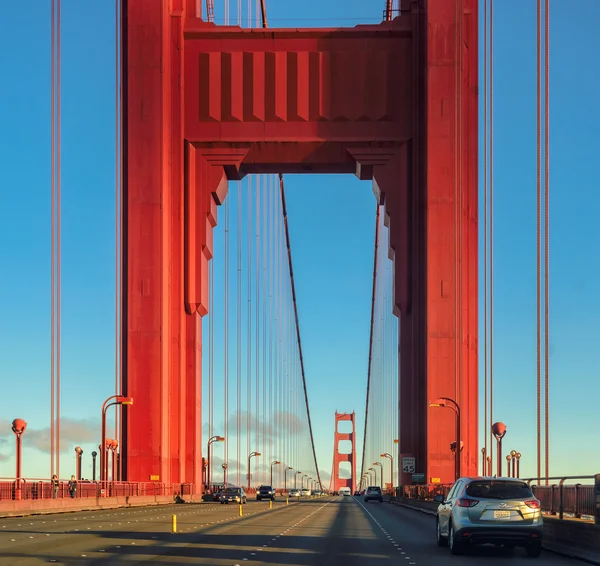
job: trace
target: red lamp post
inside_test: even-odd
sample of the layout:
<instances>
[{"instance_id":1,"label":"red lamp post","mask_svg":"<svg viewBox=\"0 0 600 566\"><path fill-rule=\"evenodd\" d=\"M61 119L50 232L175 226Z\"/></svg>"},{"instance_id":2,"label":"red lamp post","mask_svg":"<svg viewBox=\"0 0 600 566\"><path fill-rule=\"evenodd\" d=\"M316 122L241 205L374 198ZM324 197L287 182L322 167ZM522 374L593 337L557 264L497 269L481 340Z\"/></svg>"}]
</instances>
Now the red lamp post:
<instances>
[{"instance_id":1,"label":"red lamp post","mask_svg":"<svg viewBox=\"0 0 600 566\"><path fill-rule=\"evenodd\" d=\"M120 395L113 395L105 400L102 406L102 416L101 420L102 424L101 437L101 455L100 478L101 481L106 481L108 476L107 448L106 439L106 412L107 408L113 405L133 405L133 398Z\"/></svg>"},{"instance_id":2,"label":"red lamp post","mask_svg":"<svg viewBox=\"0 0 600 566\"><path fill-rule=\"evenodd\" d=\"M254 451L248 455L248 483L247 488L248 486L248 491L250 490L251 482L251 459L254 457L260 457L262 453L255 451Z\"/></svg>"},{"instance_id":3,"label":"red lamp post","mask_svg":"<svg viewBox=\"0 0 600 566\"><path fill-rule=\"evenodd\" d=\"M207 481L208 493L212 493L211 486L210 486L212 466L212 460L211 445L215 442L224 442L226 438L216 435L211 437L208 441L207 446Z\"/></svg>"},{"instance_id":4,"label":"red lamp post","mask_svg":"<svg viewBox=\"0 0 600 566\"><path fill-rule=\"evenodd\" d=\"M507 432L507 428L505 424L501 422L497 422L492 425L491 431L497 441L497 476L500 477L502 476L502 440Z\"/></svg>"},{"instance_id":5,"label":"red lamp post","mask_svg":"<svg viewBox=\"0 0 600 566\"><path fill-rule=\"evenodd\" d=\"M74 448L76 455L76 475L77 481L81 481L82 469L82 459L83 449L78 446Z\"/></svg>"},{"instance_id":6,"label":"red lamp post","mask_svg":"<svg viewBox=\"0 0 600 566\"><path fill-rule=\"evenodd\" d=\"M12 430L16 438L16 471L15 494L15 499L20 500L21 498L21 487L22 465L22 436L26 429L27 425L26 421L22 419L14 419L12 423Z\"/></svg>"},{"instance_id":7,"label":"red lamp post","mask_svg":"<svg viewBox=\"0 0 600 566\"><path fill-rule=\"evenodd\" d=\"M391 488L393 491L394 487L394 482L393 461L393 457L391 454L387 453L384 453L380 454L380 457L389 459L390 461L390 480Z\"/></svg>"},{"instance_id":8,"label":"red lamp post","mask_svg":"<svg viewBox=\"0 0 600 566\"><path fill-rule=\"evenodd\" d=\"M287 466L284 472L284 492L287 492L287 472L294 469L294 468Z\"/></svg>"},{"instance_id":9,"label":"red lamp post","mask_svg":"<svg viewBox=\"0 0 600 566\"><path fill-rule=\"evenodd\" d=\"M92 481L95 481L96 479L96 459L98 454L96 451L92 451L91 453L92 457L92 462L93 466L92 471Z\"/></svg>"},{"instance_id":10,"label":"red lamp post","mask_svg":"<svg viewBox=\"0 0 600 566\"><path fill-rule=\"evenodd\" d=\"M112 462L112 466L111 481L116 481L116 451L118 447L118 441L113 439L111 439L108 449L111 450L112 454L111 461Z\"/></svg>"},{"instance_id":11,"label":"red lamp post","mask_svg":"<svg viewBox=\"0 0 600 566\"><path fill-rule=\"evenodd\" d=\"M273 481L273 467L280 464L280 461L276 461L276 460L272 462L271 461L270 470L270 478L271 486L274 490Z\"/></svg>"}]
</instances>

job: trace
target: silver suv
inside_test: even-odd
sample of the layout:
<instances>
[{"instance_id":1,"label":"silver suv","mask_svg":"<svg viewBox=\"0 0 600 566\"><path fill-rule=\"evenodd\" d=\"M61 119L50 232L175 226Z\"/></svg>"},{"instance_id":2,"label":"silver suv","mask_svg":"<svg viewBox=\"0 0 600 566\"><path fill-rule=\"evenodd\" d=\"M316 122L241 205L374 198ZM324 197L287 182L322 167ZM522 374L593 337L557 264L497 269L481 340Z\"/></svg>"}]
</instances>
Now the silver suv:
<instances>
[{"instance_id":1,"label":"silver suv","mask_svg":"<svg viewBox=\"0 0 600 566\"><path fill-rule=\"evenodd\" d=\"M536 499L527 483L514 478L493 478L476 477L472 478L460 478L454 485L446 497L439 495L435 496L434 501L439 502L436 524L438 546L449 546L451 554L460 554L466 545L488 544L503 545L509 548L522 545L530 557L537 557L541 554L543 521L541 511L540 502Z\"/></svg>"}]
</instances>

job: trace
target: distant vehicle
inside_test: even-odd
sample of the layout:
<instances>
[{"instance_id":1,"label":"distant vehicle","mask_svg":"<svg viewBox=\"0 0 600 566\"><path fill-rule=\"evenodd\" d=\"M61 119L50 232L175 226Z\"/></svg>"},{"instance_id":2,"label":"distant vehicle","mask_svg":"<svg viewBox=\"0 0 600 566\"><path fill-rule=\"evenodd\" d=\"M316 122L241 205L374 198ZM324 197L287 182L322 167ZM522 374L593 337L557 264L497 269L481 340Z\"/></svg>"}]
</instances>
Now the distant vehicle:
<instances>
[{"instance_id":1,"label":"distant vehicle","mask_svg":"<svg viewBox=\"0 0 600 566\"><path fill-rule=\"evenodd\" d=\"M383 504L383 494L380 486L369 486L365 492L364 499L365 503L371 500L375 500Z\"/></svg>"},{"instance_id":2,"label":"distant vehicle","mask_svg":"<svg viewBox=\"0 0 600 566\"><path fill-rule=\"evenodd\" d=\"M295 489L290 489L289 496L290 497L300 497L301 494L299 489L297 489L293 488Z\"/></svg>"},{"instance_id":3,"label":"distant vehicle","mask_svg":"<svg viewBox=\"0 0 600 566\"><path fill-rule=\"evenodd\" d=\"M346 487L341 487L338 492L340 496L351 496L351 492L350 488Z\"/></svg>"},{"instance_id":4,"label":"distant vehicle","mask_svg":"<svg viewBox=\"0 0 600 566\"><path fill-rule=\"evenodd\" d=\"M302 496L310 496L311 494L311 490L307 488L303 488L301 491Z\"/></svg>"},{"instance_id":5,"label":"distant vehicle","mask_svg":"<svg viewBox=\"0 0 600 566\"><path fill-rule=\"evenodd\" d=\"M246 504L247 498L245 491L239 487L228 487L223 489L221 493L220 500L221 504L236 503L242 504Z\"/></svg>"},{"instance_id":6,"label":"distant vehicle","mask_svg":"<svg viewBox=\"0 0 600 566\"><path fill-rule=\"evenodd\" d=\"M513 478L460 478L454 485L446 496L436 495L433 500L439 503L436 520L437 546L449 546L451 554L460 554L467 545L493 544L511 548L518 546L524 547L528 556L534 558L539 557L542 549L543 521L540 502L534 495L527 483Z\"/></svg>"},{"instance_id":7,"label":"distant vehicle","mask_svg":"<svg viewBox=\"0 0 600 566\"><path fill-rule=\"evenodd\" d=\"M275 491L272 486L264 486L260 485L256 492L256 500L259 501L263 499L269 499L273 501L275 500Z\"/></svg>"}]
</instances>

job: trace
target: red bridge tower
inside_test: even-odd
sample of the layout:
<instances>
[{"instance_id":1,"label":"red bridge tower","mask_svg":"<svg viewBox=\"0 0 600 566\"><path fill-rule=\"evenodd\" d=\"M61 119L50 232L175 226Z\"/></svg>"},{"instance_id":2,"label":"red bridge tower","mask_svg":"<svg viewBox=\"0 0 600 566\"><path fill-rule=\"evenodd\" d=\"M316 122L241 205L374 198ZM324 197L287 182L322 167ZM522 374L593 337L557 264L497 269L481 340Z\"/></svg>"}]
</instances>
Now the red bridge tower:
<instances>
[{"instance_id":1,"label":"red bridge tower","mask_svg":"<svg viewBox=\"0 0 600 566\"><path fill-rule=\"evenodd\" d=\"M332 482L332 491L338 491L342 487L349 487L353 493L356 485L356 467L355 412L351 413L338 413L336 410L335 417L334 448ZM344 462L351 462L351 476L349 479L345 478L340 478L340 464ZM350 421L352 426L352 432L346 433L339 432L339 422ZM340 441L351 441L351 453L340 452L339 445Z\"/></svg>"}]
</instances>

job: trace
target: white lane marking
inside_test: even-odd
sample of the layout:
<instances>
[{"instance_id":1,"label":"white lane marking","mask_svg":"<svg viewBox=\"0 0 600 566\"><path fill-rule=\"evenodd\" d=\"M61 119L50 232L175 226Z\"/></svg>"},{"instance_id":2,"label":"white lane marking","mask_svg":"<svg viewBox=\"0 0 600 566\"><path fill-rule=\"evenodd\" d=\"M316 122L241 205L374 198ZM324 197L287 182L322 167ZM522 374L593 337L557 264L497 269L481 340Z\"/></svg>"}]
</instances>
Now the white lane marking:
<instances>
[{"instance_id":1,"label":"white lane marking","mask_svg":"<svg viewBox=\"0 0 600 566\"><path fill-rule=\"evenodd\" d=\"M410 556L406 555L406 553L395 541L389 534L385 529L373 515L361 502L354 498L354 500L365 512L381 530L384 535L394 546L401 555L404 555L405 560L412 560ZM416 562L412 561L414 562L409 562L409 564L416 564Z\"/></svg>"},{"instance_id":2,"label":"white lane marking","mask_svg":"<svg viewBox=\"0 0 600 566\"><path fill-rule=\"evenodd\" d=\"M280 533L280 535L276 535L270 542L274 541L287 533L296 527L316 513L331 503L331 501L326 503L309 514L300 520L292 526ZM271 543L263 544L263 548L258 548L255 550L261 551ZM245 561L250 560L246 557L241 560ZM250 556L254 556L257 554L253 552L254 553L250 553Z\"/></svg>"}]
</instances>

